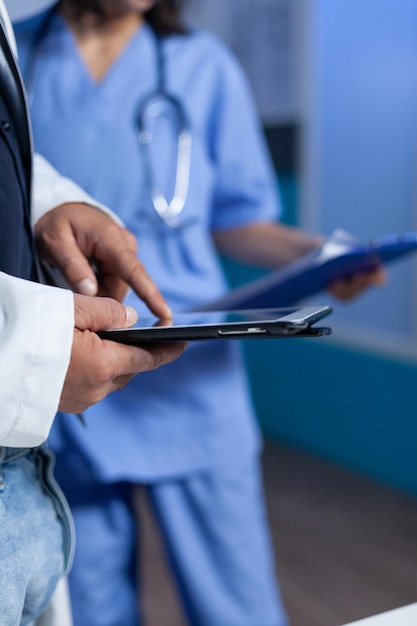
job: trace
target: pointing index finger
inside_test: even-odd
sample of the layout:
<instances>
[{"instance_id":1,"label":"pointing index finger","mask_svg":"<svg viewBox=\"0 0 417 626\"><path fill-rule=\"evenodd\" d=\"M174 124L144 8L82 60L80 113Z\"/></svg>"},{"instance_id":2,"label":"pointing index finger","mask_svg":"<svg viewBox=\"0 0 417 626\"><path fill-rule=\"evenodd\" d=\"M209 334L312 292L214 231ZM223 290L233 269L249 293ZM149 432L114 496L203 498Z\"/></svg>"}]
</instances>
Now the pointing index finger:
<instances>
[{"instance_id":1,"label":"pointing index finger","mask_svg":"<svg viewBox=\"0 0 417 626\"><path fill-rule=\"evenodd\" d=\"M154 314L160 318L171 318L172 312L156 285L150 277L142 264L133 252L125 249L118 257L119 271L122 278L145 303Z\"/></svg>"}]
</instances>

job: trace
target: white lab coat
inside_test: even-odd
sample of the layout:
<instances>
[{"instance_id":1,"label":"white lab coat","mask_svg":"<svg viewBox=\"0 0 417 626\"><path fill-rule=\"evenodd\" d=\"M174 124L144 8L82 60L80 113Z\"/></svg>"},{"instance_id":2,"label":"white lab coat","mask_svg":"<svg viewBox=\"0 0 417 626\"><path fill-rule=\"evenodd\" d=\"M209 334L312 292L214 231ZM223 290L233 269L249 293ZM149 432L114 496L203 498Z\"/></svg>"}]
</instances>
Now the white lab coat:
<instances>
[{"instance_id":1,"label":"white lab coat","mask_svg":"<svg viewBox=\"0 0 417 626\"><path fill-rule=\"evenodd\" d=\"M0 405L1 409L0 430L0 446L21 447L36 447L46 440L57 409L69 362L73 337L74 319L73 296L71 292L15 278L0 272ZM32 210L34 223L49 210L66 202L81 202L93 205L109 213L120 223L119 219L104 207L96 202L73 182L63 177L39 155L35 155L33 178L33 205ZM12 27L4 2L0 0L0 16L12 48L16 53L16 46Z\"/></svg>"},{"instance_id":2,"label":"white lab coat","mask_svg":"<svg viewBox=\"0 0 417 626\"><path fill-rule=\"evenodd\" d=\"M73 336L74 318L73 295L70 291L38 284L9 276L0 271L0 405L1 409L0 432L0 446L23 447L33 447L42 443L47 437L57 409L70 357ZM104 207L95 202L73 182L60 176L44 159L36 155L34 159L33 188L33 223L49 210L66 202L83 202L97 207L109 213L119 222L118 218ZM36 621L36 626L71 626L72 620L66 579L62 579L58 585L51 603L44 614ZM16 52L13 30L3 0L0 0L0 16L12 48Z\"/></svg>"}]
</instances>

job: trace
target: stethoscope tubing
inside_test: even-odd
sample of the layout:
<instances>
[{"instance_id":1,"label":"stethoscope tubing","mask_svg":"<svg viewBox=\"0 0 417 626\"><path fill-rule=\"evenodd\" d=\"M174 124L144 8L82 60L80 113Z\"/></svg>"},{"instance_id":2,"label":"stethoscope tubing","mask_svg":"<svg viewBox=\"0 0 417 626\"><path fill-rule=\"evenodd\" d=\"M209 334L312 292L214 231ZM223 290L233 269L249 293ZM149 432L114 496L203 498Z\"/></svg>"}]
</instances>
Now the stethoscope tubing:
<instances>
[{"instance_id":1,"label":"stethoscope tubing","mask_svg":"<svg viewBox=\"0 0 417 626\"><path fill-rule=\"evenodd\" d=\"M148 181L150 197L154 209L161 219L170 227L175 228L181 225L180 215L184 208L188 194L190 178L192 138L191 128L188 116L184 106L174 94L168 92L166 86L166 67L162 36L152 30L154 36L157 67L157 85L155 91L151 93L140 103L136 116L136 122L138 133L138 141L143 151L146 174ZM152 139L152 132L146 122L147 118L156 119L157 115L152 116L150 112L153 104L162 100L166 101L175 113L175 118L177 129L177 141L175 181L173 196L169 201L158 187L156 183L156 178L153 171L150 150ZM29 105L33 104L37 75L37 60L40 55L42 47L57 9L56 4L47 13L35 35L31 56L27 66L25 83L28 96Z\"/></svg>"}]
</instances>

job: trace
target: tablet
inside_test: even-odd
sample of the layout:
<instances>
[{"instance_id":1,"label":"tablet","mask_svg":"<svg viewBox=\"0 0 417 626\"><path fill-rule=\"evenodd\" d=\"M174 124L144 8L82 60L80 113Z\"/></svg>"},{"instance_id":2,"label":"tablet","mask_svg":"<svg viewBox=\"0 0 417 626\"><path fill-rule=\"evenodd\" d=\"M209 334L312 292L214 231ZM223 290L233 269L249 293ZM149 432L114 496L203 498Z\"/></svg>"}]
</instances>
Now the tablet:
<instances>
[{"instance_id":1,"label":"tablet","mask_svg":"<svg viewBox=\"0 0 417 626\"><path fill-rule=\"evenodd\" d=\"M324 336L331 332L329 327L312 327L315 323L331 313L331 308L327 306L307 306L300 307L227 311L196 312L190 313L175 313L172 319L160 320L154 317L146 318L140 318L139 325L131 328L102 331L97 334L102 338L133 345L142 345L149 342L157 342L187 341L222 339L279 338L301 336Z\"/></svg>"}]
</instances>

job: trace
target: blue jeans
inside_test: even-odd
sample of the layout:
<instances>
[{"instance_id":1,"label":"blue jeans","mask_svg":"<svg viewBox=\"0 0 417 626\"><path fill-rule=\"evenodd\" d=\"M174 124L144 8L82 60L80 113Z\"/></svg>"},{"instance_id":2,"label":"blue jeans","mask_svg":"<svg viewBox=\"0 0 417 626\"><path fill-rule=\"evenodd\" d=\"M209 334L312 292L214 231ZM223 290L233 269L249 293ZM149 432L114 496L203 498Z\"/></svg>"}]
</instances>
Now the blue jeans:
<instances>
[{"instance_id":1,"label":"blue jeans","mask_svg":"<svg viewBox=\"0 0 417 626\"><path fill-rule=\"evenodd\" d=\"M0 447L0 617L1 626L24 626L30 623L43 612L49 601L59 578L66 572L72 559L73 541L72 521L67 504L53 477L54 456L45 445L35 449L21 449Z\"/></svg>"}]
</instances>

